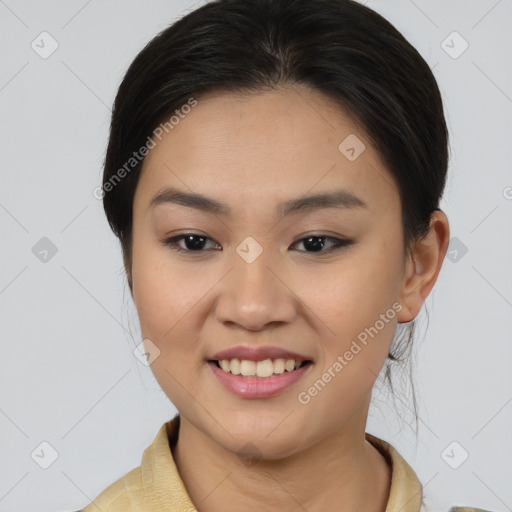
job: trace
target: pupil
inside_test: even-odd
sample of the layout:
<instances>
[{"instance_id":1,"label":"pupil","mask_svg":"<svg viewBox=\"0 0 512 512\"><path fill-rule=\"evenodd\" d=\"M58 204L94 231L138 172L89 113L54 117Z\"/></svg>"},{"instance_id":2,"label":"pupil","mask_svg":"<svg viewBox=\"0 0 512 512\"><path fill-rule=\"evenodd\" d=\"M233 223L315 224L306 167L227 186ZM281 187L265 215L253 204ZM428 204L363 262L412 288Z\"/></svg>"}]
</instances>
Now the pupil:
<instances>
[{"instance_id":1,"label":"pupil","mask_svg":"<svg viewBox=\"0 0 512 512\"><path fill-rule=\"evenodd\" d=\"M324 243L323 242L317 243L310 243L311 240L321 240L324 238L322 237L310 237L305 240L305 245L308 245L309 242L311 248L311 246L312 246L314 250L313 253L316 250L320 250L324 247Z\"/></svg>"},{"instance_id":2,"label":"pupil","mask_svg":"<svg viewBox=\"0 0 512 512\"><path fill-rule=\"evenodd\" d=\"M186 241L186 245L188 249L201 249L204 242L204 237L197 235L190 235L185 239ZM199 239L202 241L198 243L190 243L191 239L192 241L194 239Z\"/></svg>"}]
</instances>

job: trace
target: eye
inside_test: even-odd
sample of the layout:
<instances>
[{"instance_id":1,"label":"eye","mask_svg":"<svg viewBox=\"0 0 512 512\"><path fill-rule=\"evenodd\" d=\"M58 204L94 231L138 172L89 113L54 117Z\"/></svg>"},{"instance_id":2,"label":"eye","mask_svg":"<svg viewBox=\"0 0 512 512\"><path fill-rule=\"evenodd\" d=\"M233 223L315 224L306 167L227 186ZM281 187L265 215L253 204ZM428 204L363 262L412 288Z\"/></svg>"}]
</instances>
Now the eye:
<instances>
[{"instance_id":1,"label":"eye","mask_svg":"<svg viewBox=\"0 0 512 512\"><path fill-rule=\"evenodd\" d=\"M174 250L178 252L205 252L201 249L203 249L206 240L210 240L209 237L202 235L194 233L187 233L179 235L167 239L163 241L164 245L169 246ZM177 244L183 240L185 244L185 248Z\"/></svg>"},{"instance_id":2,"label":"eye","mask_svg":"<svg viewBox=\"0 0 512 512\"><path fill-rule=\"evenodd\" d=\"M291 246L303 243L306 248L310 247L311 250L302 250L298 252L328 253L344 248L355 243L353 240L343 239L325 235L312 234L299 240ZM167 246L178 252L200 253L205 251L203 250L208 240L213 240L204 235L193 233L185 233L163 240L162 243ZM325 250L326 241L332 245ZM179 245L180 242L183 242L185 246Z\"/></svg>"},{"instance_id":3,"label":"eye","mask_svg":"<svg viewBox=\"0 0 512 512\"><path fill-rule=\"evenodd\" d=\"M314 252L329 253L333 251L341 249L353 244L354 240L342 239L325 235L317 234L308 235L308 236L297 241L294 245L302 243L306 247L313 249L310 251L298 251L301 252ZM331 245L328 249L324 250L325 245L325 241L330 241Z\"/></svg>"}]
</instances>

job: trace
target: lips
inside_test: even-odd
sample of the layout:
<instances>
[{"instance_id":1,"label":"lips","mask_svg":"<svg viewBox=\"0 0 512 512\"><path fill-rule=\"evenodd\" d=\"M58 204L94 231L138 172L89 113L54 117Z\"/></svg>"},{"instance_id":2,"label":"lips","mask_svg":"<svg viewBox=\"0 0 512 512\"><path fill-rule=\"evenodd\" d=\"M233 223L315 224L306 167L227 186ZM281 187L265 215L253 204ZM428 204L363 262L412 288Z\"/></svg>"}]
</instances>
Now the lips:
<instances>
[{"instance_id":1,"label":"lips","mask_svg":"<svg viewBox=\"0 0 512 512\"><path fill-rule=\"evenodd\" d=\"M280 347L272 346L252 347L244 345L238 345L221 351L214 354L207 360L209 368L218 381L229 391L242 398L269 398L278 395L294 385L297 381L310 372L314 362L310 356L291 351ZM265 368L258 368L261 364Z\"/></svg>"},{"instance_id":2,"label":"lips","mask_svg":"<svg viewBox=\"0 0 512 512\"><path fill-rule=\"evenodd\" d=\"M240 345L213 354L208 360L213 361L237 359L255 361L262 361L266 359L286 359L284 360L292 359L298 362L306 361L310 361L314 362L310 356L304 355L278 347L273 346L263 347L251 347Z\"/></svg>"}]
</instances>

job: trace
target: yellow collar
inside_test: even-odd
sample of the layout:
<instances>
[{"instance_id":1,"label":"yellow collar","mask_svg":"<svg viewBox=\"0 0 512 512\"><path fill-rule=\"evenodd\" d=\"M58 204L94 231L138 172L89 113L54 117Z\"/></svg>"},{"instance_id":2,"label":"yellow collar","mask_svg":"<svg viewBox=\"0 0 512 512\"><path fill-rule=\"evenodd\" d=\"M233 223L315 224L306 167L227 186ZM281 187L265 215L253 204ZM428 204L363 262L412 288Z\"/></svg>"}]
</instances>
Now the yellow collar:
<instances>
[{"instance_id":1,"label":"yellow collar","mask_svg":"<svg viewBox=\"0 0 512 512\"><path fill-rule=\"evenodd\" d=\"M365 436L367 441L371 443L385 458L392 467L392 476L390 492L386 508L386 512L419 512L421 507L422 497L422 486L414 471L393 446L381 439L366 432Z\"/></svg>"},{"instance_id":2,"label":"yellow collar","mask_svg":"<svg viewBox=\"0 0 512 512\"><path fill-rule=\"evenodd\" d=\"M84 508L81 512L97 512L99 508L103 512L145 512L149 509L153 512L197 512L188 494L179 474L173 458L171 447L176 441L179 428L179 414L162 425L152 444L145 449L142 459L142 464L128 473L105 489L88 507ZM422 493L422 486L411 467L390 444L366 432L366 439L382 453L392 468L392 480L386 512L420 512Z\"/></svg>"}]
</instances>

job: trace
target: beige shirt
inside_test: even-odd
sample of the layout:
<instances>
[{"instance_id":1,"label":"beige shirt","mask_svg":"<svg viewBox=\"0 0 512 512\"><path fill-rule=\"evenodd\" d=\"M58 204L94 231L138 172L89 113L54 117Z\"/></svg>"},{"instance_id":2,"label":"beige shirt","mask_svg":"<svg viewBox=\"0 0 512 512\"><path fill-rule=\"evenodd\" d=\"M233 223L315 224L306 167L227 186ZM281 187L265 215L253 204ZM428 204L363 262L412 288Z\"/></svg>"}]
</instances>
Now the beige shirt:
<instances>
[{"instance_id":1,"label":"beige shirt","mask_svg":"<svg viewBox=\"0 0 512 512\"><path fill-rule=\"evenodd\" d=\"M95 500L79 512L197 512L188 494L179 474L172 455L171 446L175 445L179 429L179 414L176 417L162 425L152 444L145 449L141 465L135 468L113 483L97 496ZM422 486L414 471L395 449L388 443L366 432L366 439L382 453L392 468L392 479L386 512L422 512ZM482 509L452 507L449 512L489 512Z\"/></svg>"}]
</instances>

